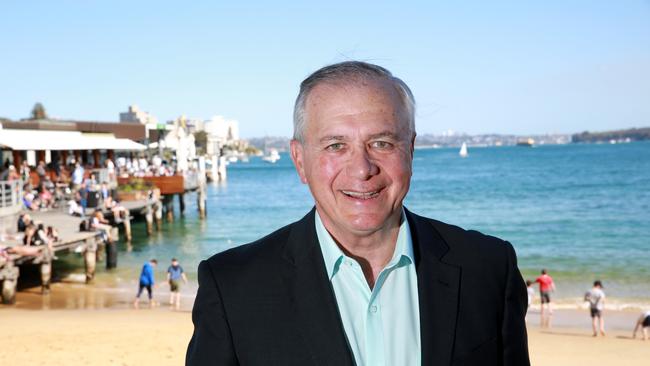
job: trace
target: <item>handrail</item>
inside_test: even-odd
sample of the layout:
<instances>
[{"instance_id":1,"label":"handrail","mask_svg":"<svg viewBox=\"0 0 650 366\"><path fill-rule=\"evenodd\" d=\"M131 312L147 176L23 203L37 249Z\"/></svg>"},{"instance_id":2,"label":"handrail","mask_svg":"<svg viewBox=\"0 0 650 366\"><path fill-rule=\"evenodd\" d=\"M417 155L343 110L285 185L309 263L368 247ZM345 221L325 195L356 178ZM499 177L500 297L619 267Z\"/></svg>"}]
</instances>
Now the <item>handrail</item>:
<instances>
[{"instance_id":1,"label":"handrail","mask_svg":"<svg viewBox=\"0 0 650 366\"><path fill-rule=\"evenodd\" d=\"M11 181L0 181L0 208L4 208L13 207L21 205L21 194L22 180L13 180Z\"/></svg>"}]
</instances>

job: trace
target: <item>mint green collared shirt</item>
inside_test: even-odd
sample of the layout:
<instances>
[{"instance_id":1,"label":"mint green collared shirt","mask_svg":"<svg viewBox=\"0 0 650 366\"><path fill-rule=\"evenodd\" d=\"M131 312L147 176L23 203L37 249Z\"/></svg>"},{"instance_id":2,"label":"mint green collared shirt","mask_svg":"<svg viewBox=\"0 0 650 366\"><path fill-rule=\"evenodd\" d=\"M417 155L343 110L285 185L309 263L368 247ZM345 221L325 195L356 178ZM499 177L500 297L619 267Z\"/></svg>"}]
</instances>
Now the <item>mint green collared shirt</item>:
<instances>
[{"instance_id":1,"label":"mint green collared shirt","mask_svg":"<svg viewBox=\"0 0 650 366\"><path fill-rule=\"evenodd\" d=\"M317 211L316 214L316 231L325 262L328 276L333 287L347 339L358 366L368 366L397 365L412 366L421 365L420 327L417 279L414 262L413 247L409 226L404 213L402 219L393 255L390 261L380 273L372 290L369 287L358 262L343 253L324 226Z\"/></svg>"}]
</instances>

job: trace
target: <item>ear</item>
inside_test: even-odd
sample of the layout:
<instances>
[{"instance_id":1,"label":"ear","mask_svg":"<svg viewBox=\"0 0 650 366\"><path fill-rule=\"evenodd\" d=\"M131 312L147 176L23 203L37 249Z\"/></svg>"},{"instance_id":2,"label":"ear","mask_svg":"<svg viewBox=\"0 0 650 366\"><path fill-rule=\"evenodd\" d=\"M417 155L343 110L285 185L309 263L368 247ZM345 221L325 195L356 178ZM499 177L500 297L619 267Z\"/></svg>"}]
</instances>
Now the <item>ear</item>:
<instances>
[{"instance_id":1,"label":"ear","mask_svg":"<svg viewBox=\"0 0 650 366\"><path fill-rule=\"evenodd\" d=\"M417 136L415 132L414 131L413 136L410 145L411 159L413 159L414 152L414 148L416 137Z\"/></svg>"},{"instance_id":2,"label":"ear","mask_svg":"<svg viewBox=\"0 0 650 366\"><path fill-rule=\"evenodd\" d=\"M294 139L290 141L291 156L292 160L302 183L307 184L306 174L304 168L304 147L301 142Z\"/></svg>"}]
</instances>

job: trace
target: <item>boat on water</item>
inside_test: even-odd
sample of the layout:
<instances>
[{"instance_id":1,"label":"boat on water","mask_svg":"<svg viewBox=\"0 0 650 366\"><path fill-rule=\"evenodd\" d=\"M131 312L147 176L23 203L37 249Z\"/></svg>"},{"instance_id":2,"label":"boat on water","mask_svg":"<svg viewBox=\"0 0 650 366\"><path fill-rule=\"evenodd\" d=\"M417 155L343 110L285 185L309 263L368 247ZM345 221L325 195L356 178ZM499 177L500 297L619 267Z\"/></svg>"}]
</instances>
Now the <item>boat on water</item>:
<instances>
[{"instance_id":1,"label":"boat on water","mask_svg":"<svg viewBox=\"0 0 650 366\"><path fill-rule=\"evenodd\" d=\"M522 139L518 140L516 145L518 146L527 147L533 147L535 142L535 140L531 138L526 138L528 139Z\"/></svg>"},{"instance_id":2,"label":"boat on water","mask_svg":"<svg viewBox=\"0 0 650 366\"><path fill-rule=\"evenodd\" d=\"M269 152L269 154L262 157L262 160L270 163L274 163L280 160L280 156L277 150L275 149L271 149Z\"/></svg>"},{"instance_id":3,"label":"boat on water","mask_svg":"<svg viewBox=\"0 0 650 366\"><path fill-rule=\"evenodd\" d=\"M459 154L460 157L464 157L463 158L468 156L468 152L467 145L464 141L460 149Z\"/></svg>"}]
</instances>

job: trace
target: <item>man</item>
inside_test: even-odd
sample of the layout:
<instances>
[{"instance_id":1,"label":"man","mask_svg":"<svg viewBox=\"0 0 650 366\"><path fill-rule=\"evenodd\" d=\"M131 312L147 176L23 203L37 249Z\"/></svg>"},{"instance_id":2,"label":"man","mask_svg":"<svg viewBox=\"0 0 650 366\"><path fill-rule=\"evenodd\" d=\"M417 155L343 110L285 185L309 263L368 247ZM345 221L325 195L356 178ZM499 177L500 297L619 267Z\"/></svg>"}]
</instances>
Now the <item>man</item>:
<instances>
[{"instance_id":1,"label":"man","mask_svg":"<svg viewBox=\"0 0 650 366\"><path fill-rule=\"evenodd\" d=\"M182 267L176 258L172 258L171 264L167 270L167 280L170 285L170 299L169 304L173 306L176 310L180 309L180 284L181 280L185 283L187 283L187 278Z\"/></svg>"},{"instance_id":2,"label":"man","mask_svg":"<svg viewBox=\"0 0 650 366\"><path fill-rule=\"evenodd\" d=\"M358 62L345 62L320 69L302 82L294 112L294 139L291 143L291 155L302 182L309 185L316 207L302 219L255 242L216 255L198 265L199 288L193 310L194 334L187 350L186 365L529 365L525 325L526 293L512 246L504 241L415 215L401 206L410 184L415 137L413 97L407 85L379 66Z\"/></svg>"},{"instance_id":3,"label":"man","mask_svg":"<svg viewBox=\"0 0 650 366\"><path fill-rule=\"evenodd\" d=\"M545 315L545 305L547 308L547 315L552 315L553 312L552 307L551 293L555 291L556 289L554 282L551 276L548 274L546 269L542 269L540 276L536 278L535 282L539 283L540 294L541 304L541 317L543 318Z\"/></svg>"}]
</instances>

